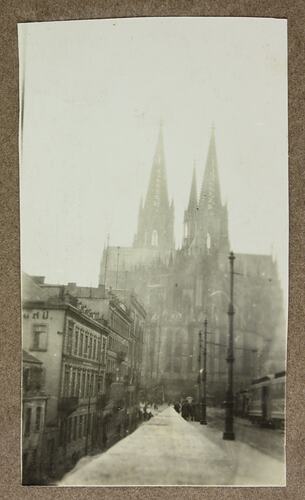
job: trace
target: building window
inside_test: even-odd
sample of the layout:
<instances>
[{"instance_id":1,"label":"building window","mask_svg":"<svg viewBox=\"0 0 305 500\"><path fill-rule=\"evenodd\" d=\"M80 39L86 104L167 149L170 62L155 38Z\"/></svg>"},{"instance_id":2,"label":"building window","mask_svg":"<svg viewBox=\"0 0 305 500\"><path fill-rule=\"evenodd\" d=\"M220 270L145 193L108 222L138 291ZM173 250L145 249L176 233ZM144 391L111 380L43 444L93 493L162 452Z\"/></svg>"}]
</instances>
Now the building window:
<instances>
[{"instance_id":1,"label":"building window","mask_svg":"<svg viewBox=\"0 0 305 500\"><path fill-rule=\"evenodd\" d=\"M86 372L82 371L81 384L81 397L83 398L85 395L85 373Z\"/></svg>"},{"instance_id":2,"label":"building window","mask_svg":"<svg viewBox=\"0 0 305 500\"><path fill-rule=\"evenodd\" d=\"M92 358L95 359L96 359L96 339L94 336L93 345L93 349Z\"/></svg>"},{"instance_id":3,"label":"building window","mask_svg":"<svg viewBox=\"0 0 305 500\"><path fill-rule=\"evenodd\" d=\"M32 409L28 407L27 409L26 407L25 418L25 428L24 432L25 436L29 436L30 435L31 425L31 421Z\"/></svg>"},{"instance_id":4,"label":"building window","mask_svg":"<svg viewBox=\"0 0 305 500\"><path fill-rule=\"evenodd\" d=\"M44 351L48 350L47 349L47 325L45 324L33 324L32 343L31 350Z\"/></svg>"},{"instance_id":5,"label":"building window","mask_svg":"<svg viewBox=\"0 0 305 500\"><path fill-rule=\"evenodd\" d=\"M92 335L89 335L88 350L88 358L91 359L92 355Z\"/></svg>"},{"instance_id":6,"label":"building window","mask_svg":"<svg viewBox=\"0 0 305 500\"><path fill-rule=\"evenodd\" d=\"M64 380L63 395L67 397L68 395L69 397L69 392L70 374L70 370L69 366L65 366L64 376Z\"/></svg>"},{"instance_id":7,"label":"building window","mask_svg":"<svg viewBox=\"0 0 305 500\"><path fill-rule=\"evenodd\" d=\"M76 391L76 395L78 398L80 394L81 382L81 372L79 369L77 372L77 382Z\"/></svg>"},{"instance_id":8,"label":"building window","mask_svg":"<svg viewBox=\"0 0 305 500\"><path fill-rule=\"evenodd\" d=\"M76 395L76 369L73 369L72 374L71 392L71 395L74 396Z\"/></svg>"},{"instance_id":9,"label":"building window","mask_svg":"<svg viewBox=\"0 0 305 500\"><path fill-rule=\"evenodd\" d=\"M82 356L83 354L83 346L84 334L82 329L80 335L79 351L79 356Z\"/></svg>"},{"instance_id":10,"label":"building window","mask_svg":"<svg viewBox=\"0 0 305 500\"><path fill-rule=\"evenodd\" d=\"M77 326L75 329L74 349L74 355L78 355L79 341L79 329Z\"/></svg>"},{"instance_id":11,"label":"building window","mask_svg":"<svg viewBox=\"0 0 305 500\"><path fill-rule=\"evenodd\" d=\"M79 417L79 422L78 437L79 439L82 438L83 432L83 417L81 414Z\"/></svg>"},{"instance_id":12,"label":"building window","mask_svg":"<svg viewBox=\"0 0 305 500\"><path fill-rule=\"evenodd\" d=\"M158 245L158 234L156 230L153 230L152 234L152 238L151 242L152 246L157 247Z\"/></svg>"},{"instance_id":13,"label":"building window","mask_svg":"<svg viewBox=\"0 0 305 500\"><path fill-rule=\"evenodd\" d=\"M74 322L70 320L68 322L67 334L66 345L66 353L68 354L72 354L72 344L73 340Z\"/></svg>"},{"instance_id":14,"label":"building window","mask_svg":"<svg viewBox=\"0 0 305 500\"><path fill-rule=\"evenodd\" d=\"M87 372L86 383L86 397L89 397L90 393L91 378L90 373L91 372Z\"/></svg>"},{"instance_id":15,"label":"building window","mask_svg":"<svg viewBox=\"0 0 305 500\"><path fill-rule=\"evenodd\" d=\"M86 356L87 358L88 352L88 334L85 335L85 339L84 354L83 352L85 358Z\"/></svg>"},{"instance_id":16,"label":"building window","mask_svg":"<svg viewBox=\"0 0 305 500\"><path fill-rule=\"evenodd\" d=\"M36 415L35 428L36 432L40 431L41 425L41 419L42 409L39 405L36 409Z\"/></svg>"},{"instance_id":17,"label":"building window","mask_svg":"<svg viewBox=\"0 0 305 500\"><path fill-rule=\"evenodd\" d=\"M106 354L106 347L107 343L106 345L107 340L106 337L103 337L102 340L102 363L105 364Z\"/></svg>"}]
</instances>

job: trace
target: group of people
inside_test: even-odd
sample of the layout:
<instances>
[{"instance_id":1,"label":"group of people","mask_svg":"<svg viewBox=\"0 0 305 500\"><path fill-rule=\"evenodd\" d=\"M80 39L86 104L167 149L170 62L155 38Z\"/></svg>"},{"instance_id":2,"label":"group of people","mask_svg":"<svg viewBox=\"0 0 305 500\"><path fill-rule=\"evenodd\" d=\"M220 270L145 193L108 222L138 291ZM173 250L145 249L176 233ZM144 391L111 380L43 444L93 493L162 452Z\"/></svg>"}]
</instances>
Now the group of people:
<instances>
[{"instance_id":1,"label":"group of people","mask_svg":"<svg viewBox=\"0 0 305 500\"><path fill-rule=\"evenodd\" d=\"M174 403L174 409L186 420L195 420L195 405L194 403L187 400L183 400L180 404L178 401Z\"/></svg>"},{"instance_id":2,"label":"group of people","mask_svg":"<svg viewBox=\"0 0 305 500\"><path fill-rule=\"evenodd\" d=\"M158 410L158 406L157 403L145 402L140 402L139 405L139 411L140 419L144 421L146 421L153 417L157 410Z\"/></svg>"}]
</instances>

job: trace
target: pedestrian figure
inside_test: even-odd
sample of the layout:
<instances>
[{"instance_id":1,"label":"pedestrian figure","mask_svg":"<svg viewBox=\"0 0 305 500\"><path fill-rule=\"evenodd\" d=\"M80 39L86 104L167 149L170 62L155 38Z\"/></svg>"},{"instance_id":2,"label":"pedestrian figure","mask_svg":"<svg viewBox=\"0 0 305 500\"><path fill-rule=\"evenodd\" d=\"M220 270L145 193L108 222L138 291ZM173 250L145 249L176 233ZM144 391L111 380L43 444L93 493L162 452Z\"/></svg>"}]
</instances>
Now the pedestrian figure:
<instances>
[{"instance_id":1,"label":"pedestrian figure","mask_svg":"<svg viewBox=\"0 0 305 500\"><path fill-rule=\"evenodd\" d=\"M174 404L174 408L177 413L180 413L181 409L180 404L181 403L177 402Z\"/></svg>"},{"instance_id":2,"label":"pedestrian figure","mask_svg":"<svg viewBox=\"0 0 305 500\"><path fill-rule=\"evenodd\" d=\"M183 401L181 408L181 416L186 420L188 420L189 416L189 405L187 401L185 401L187 400Z\"/></svg>"},{"instance_id":3,"label":"pedestrian figure","mask_svg":"<svg viewBox=\"0 0 305 500\"><path fill-rule=\"evenodd\" d=\"M193 421L195 420L195 405L192 401L192 403L189 403L189 410L190 420Z\"/></svg>"}]
</instances>

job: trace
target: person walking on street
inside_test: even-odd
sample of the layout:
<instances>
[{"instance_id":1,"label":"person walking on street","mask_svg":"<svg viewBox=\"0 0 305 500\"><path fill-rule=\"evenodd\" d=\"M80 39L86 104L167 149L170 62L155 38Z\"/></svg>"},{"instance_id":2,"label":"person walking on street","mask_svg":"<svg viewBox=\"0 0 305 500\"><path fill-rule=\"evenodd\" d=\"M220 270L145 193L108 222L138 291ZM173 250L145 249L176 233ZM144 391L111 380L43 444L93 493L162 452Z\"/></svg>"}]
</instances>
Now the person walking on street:
<instances>
[{"instance_id":1,"label":"person walking on street","mask_svg":"<svg viewBox=\"0 0 305 500\"><path fill-rule=\"evenodd\" d=\"M181 410L181 416L186 420L188 420L189 416L189 405L187 401L185 399L182 403Z\"/></svg>"},{"instance_id":2,"label":"person walking on street","mask_svg":"<svg viewBox=\"0 0 305 500\"><path fill-rule=\"evenodd\" d=\"M174 404L174 408L177 413L180 413L181 409L180 404L181 403L177 402Z\"/></svg>"}]
</instances>

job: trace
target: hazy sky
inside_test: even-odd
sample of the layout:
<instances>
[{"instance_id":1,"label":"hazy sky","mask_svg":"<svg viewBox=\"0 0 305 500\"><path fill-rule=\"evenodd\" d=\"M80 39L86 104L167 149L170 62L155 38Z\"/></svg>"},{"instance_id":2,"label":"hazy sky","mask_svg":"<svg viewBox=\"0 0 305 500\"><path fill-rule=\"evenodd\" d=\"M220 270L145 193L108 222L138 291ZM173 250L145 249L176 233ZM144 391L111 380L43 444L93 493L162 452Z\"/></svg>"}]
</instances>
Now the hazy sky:
<instances>
[{"instance_id":1,"label":"hazy sky","mask_svg":"<svg viewBox=\"0 0 305 500\"><path fill-rule=\"evenodd\" d=\"M215 126L222 199L228 203L231 246L235 252L260 253L275 253L284 285L286 287L288 234L287 74L286 21L254 18L152 18L146 19L33 23L19 25L20 72L24 77L24 125L20 173L21 193L22 263L25 272L47 276L49 282L75 281L83 285L97 285L100 257L109 232L111 245L129 246L136 230L138 208L141 195L145 196L161 117L164 125L164 141L169 194L175 201L175 233L177 245L181 243L183 214L188 198L194 160L200 185L202 180L212 122Z\"/></svg>"}]
</instances>

